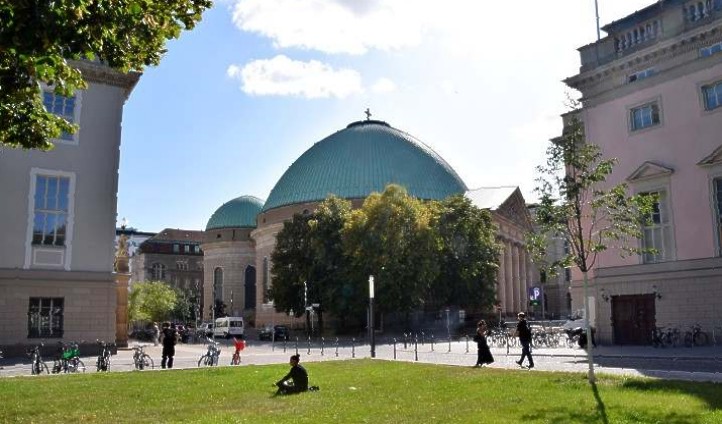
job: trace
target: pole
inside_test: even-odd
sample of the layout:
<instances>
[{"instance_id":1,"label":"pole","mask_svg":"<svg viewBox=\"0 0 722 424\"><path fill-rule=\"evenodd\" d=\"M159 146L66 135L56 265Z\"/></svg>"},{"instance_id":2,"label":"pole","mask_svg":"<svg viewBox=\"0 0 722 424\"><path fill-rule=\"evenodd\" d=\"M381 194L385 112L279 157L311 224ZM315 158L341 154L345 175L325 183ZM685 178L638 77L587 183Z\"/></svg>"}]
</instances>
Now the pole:
<instances>
[{"instance_id":1,"label":"pole","mask_svg":"<svg viewBox=\"0 0 722 424\"><path fill-rule=\"evenodd\" d=\"M595 9L596 21L596 25L597 40L598 42L601 38L600 31L600 20L599 15L598 0L595 0Z\"/></svg>"},{"instance_id":2,"label":"pole","mask_svg":"<svg viewBox=\"0 0 722 424\"><path fill-rule=\"evenodd\" d=\"M371 274L369 277L369 321L370 341L371 357L375 359L375 343L374 320L374 278Z\"/></svg>"},{"instance_id":3,"label":"pole","mask_svg":"<svg viewBox=\"0 0 722 424\"><path fill-rule=\"evenodd\" d=\"M588 372L588 380L590 384L595 384L595 376L593 359L592 344L592 335L589 320L590 311L589 307L588 290L588 273L583 271L584 280L583 293L584 297L585 319L584 321L585 323L587 339L587 351L589 371Z\"/></svg>"}]
</instances>

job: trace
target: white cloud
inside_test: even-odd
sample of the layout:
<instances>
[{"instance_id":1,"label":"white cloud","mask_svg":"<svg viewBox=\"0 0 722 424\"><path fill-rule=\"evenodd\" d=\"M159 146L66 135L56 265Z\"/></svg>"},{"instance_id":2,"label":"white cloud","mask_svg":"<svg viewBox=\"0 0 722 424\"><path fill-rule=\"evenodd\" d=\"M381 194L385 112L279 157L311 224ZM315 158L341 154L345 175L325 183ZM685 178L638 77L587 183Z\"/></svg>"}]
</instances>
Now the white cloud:
<instances>
[{"instance_id":1,"label":"white cloud","mask_svg":"<svg viewBox=\"0 0 722 424\"><path fill-rule=\"evenodd\" d=\"M395 83L391 80L387 78L380 78L372 85L371 90L375 93L382 94L391 92L396 91L397 87Z\"/></svg>"},{"instance_id":2,"label":"white cloud","mask_svg":"<svg viewBox=\"0 0 722 424\"><path fill-rule=\"evenodd\" d=\"M271 59L252 61L244 66L232 65L227 69L227 75L232 78L242 80L242 89L245 93L253 95L272 95L285 96L290 95L303 97L311 99L332 97L343 98L363 91L360 74L354 70L348 69L335 69L328 65L314 60L306 62L293 60L283 55L279 55Z\"/></svg>"},{"instance_id":3,"label":"white cloud","mask_svg":"<svg viewBox=\"0 0 722 424\"><path fill-rule=\"evenodd\" d=\"M233 21L239 29L260 34L273 40L274 44L279 48L298 47L330 53L339 53L362 54L371 49L389 50L418 45L429 22L429 0L303 0L238 0L233 11Z\"/></svg>"}]
</instances>

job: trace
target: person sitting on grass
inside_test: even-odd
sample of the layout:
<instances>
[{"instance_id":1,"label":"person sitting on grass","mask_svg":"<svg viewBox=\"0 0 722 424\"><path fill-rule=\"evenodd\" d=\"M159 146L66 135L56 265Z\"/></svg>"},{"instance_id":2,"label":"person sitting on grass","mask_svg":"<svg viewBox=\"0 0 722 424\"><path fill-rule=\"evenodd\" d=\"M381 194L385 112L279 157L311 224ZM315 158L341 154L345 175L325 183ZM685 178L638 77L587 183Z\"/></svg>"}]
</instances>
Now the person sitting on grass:
<instances>
[{"instance_id":1,"label":"person sitting on grass","mask_svg":"<svg viewBox=\"0 0 722 424\"><path fill-rule=\"evenodd\" d=\"M281 395L301 393L309 390L308 384L308 374L304 367L299 364L300 360L300 355L296 354L291 356L289 362L291 369L287 375L274 384L279 388L276 393ZM309 389L313 391L318 390L318 386L313 386Z\"/></svg>"}]
</instances>

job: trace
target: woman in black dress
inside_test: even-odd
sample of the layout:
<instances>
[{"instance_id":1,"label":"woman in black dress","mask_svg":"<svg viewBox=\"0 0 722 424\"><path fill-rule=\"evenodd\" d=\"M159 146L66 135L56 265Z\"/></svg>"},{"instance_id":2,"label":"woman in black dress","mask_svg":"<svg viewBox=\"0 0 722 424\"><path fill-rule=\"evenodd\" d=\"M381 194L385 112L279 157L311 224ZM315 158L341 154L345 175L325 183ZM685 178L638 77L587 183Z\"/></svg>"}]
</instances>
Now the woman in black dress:
<instances>
[{"instance_id":1,"label":"woman in black dress","mask_svg":"<svg viewBox=\"0 0 722 424\"><path fill-rule=\"evenodd\" d=\"M474 340L477 344L478 352L477 361L474 367L480 367L486 364L490 364L494 362L494 359L490 351L490 349L487 343L486 336L488 329L485 321L481 320L478 324L476 334Z\"/></svg>"}]
</instances>

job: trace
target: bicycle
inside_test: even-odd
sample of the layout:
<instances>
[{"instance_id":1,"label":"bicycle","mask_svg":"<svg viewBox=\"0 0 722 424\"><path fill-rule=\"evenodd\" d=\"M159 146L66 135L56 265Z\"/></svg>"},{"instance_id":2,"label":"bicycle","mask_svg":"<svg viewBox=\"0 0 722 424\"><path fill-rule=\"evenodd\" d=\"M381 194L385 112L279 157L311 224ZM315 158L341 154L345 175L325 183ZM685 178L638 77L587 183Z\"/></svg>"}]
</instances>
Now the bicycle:
<instances>
[{"instance_id":1,"label":"bicycle","mask_svg":"<svg viewBox=\"0 0 722 424\"><path fill-rule=\"evenodd\" d=\"M52 373L58 373L62 372L67 373L86 372L86 366L80 358L79 346L77 342L70 342L70 344L64 344L63 342L59 342L59 357L54 362Z\"/></svg>"},{"instance_id":2,"label":"bicycle","mask_svg":"<svg viewBox=\"0 0 722 424\"><path fill-rule=\"evenodd\" d=\"M234 341L235 351L232 357L230 365L240 365L241 361L240 353L245 347L245 343L243 339L238 339L234 337Z\"/></svg>"},{"instance_id":3,"label":"bicycle","mask_svg":"<svg viewBox=\"0 0 722 424\"><path fill-rule=\"evenodd\" d=\"M698 324L696 324L691 327L691 331L687 331L685 334L684 341L685 346L690 347L705 346L709 344L709 337L706 333L701 330L701 326Z\"/></svg>"},{"instance_id":4,"label":"bicycle","mask_svg":"<svg viewBox=\"0 0 722 424\"><path fill-rule=\"evenodd\" d=\"M199 358L198 363L198 367L209 366L217 366L221 350L220 351L219 343L214 341L208 338L208 345L207 352Z\"/></svg>"},{"instance_id":5,"label":"bicycle","mask_svg":"<svg viewBox=\"0 0 722 424\"><path fill-rule=\"evenodd\" d=\"M50 374L50 371L47 365L43 360L40 352L40 348L45 345L42 343L32 348L27 351L28 356L31 358L31 375L40 375L44 373L46 374Z\"/></svg>"},{"instance_id":6,"label":"bicycle","mask_svg":"<svg viewBox=\"0 0 722 424\"><path fill-rule=\"evenodd\" d=\"M154 363L152 359L149 355L144 352L144 347L147 345L137 345L133 347L134 352L133 357L133 362L136 370L142 370L147 368L154 369Z\"/></svg>"},{"instance_id":7,"label":"bicycle","mask_svg":"<svg viewBox=\"0 0 722 424\"><path fill-rule=\"evenodd\" d=\"M103 341L97 341L101 348L101 350L97 359L96 366L96 372L106 371L110 371L111 363L111 351L107 343Z\"/></svg>"}]
</instances>

